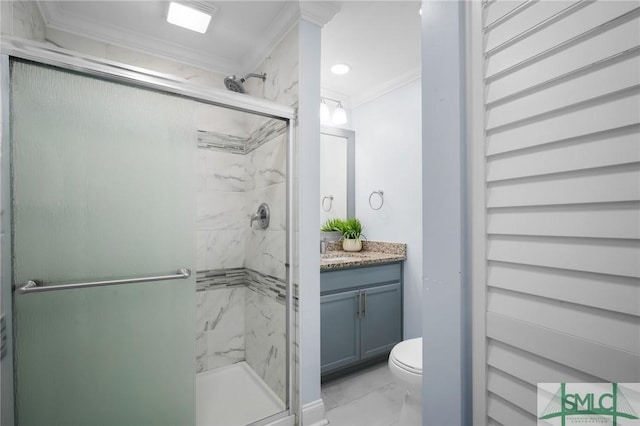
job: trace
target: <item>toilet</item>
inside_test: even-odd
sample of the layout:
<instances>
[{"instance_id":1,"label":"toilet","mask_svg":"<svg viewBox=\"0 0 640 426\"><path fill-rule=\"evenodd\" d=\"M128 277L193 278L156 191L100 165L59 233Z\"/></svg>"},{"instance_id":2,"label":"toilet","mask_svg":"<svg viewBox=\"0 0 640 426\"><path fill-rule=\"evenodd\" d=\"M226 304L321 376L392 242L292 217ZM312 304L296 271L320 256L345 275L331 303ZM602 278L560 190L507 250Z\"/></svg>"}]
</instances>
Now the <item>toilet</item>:
<instances>
[{"instance_id":1,"label":"toilet","mask_svg":"<svg viewBox=\"0 0 640 426\"><path fill-rule=\"evenodd\" d=\"M422 392L422 338L416 338L403 341L394 346L390 354L388 364L392 374L400 388L404 390L404 400L399 420L396 424L398 426L414 426L422 424L421 398Z\"/></svg>"}]
</instances>

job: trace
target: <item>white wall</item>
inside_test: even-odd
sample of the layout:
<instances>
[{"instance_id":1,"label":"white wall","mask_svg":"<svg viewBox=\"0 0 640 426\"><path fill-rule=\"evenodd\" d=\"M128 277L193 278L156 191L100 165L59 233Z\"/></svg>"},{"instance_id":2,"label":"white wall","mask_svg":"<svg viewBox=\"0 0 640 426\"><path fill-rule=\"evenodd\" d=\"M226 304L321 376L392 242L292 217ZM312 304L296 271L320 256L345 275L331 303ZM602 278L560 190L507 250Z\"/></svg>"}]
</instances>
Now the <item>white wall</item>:
<instances>
[{"instance_id":1,"label":"white wall","mask_svg":"<svg viewBox=\"0 0 640 426\"><path fill-rule=\"evenodd\" d=\"M320 124L319 119L320 89L320 27L302 19L299 24L299 75L304 77L299 79L299 111L297 153L298 190L297 194L298 224L298 249L300 313L300 343L301 399L303 405L321 399L320 388L320 267L318 233L320 218L320 204L318 195L320 191Z\"/></svg>"},{"instance_id":2,"label":"white wall","mask_svg":"<svg viewBox=\"0 0 640 426\"><path fill-rule=\"evenodd\" d=\"M374 240L407 243L408 247L404 271L404 337L409 338L422 336L422 192L421 81L417 80L353 109L353 126L356 132L356 158L355 162L356 176L356 216L363 222L365 236L370 240ZM379 210L373 210L369 205L369 194L380 189L384 191L384 206ZM377 207L378 198L374 197L371 202Z\"/></svg>"}]
</instances>

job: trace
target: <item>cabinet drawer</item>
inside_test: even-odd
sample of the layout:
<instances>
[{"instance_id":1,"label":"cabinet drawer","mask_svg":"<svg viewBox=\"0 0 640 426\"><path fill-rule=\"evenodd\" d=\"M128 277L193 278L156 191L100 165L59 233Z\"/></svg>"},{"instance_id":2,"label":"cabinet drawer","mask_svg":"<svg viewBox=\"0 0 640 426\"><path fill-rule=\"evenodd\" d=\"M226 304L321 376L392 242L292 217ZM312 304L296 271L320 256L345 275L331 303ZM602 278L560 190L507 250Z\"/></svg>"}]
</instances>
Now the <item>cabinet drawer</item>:
<instances>
[{"instance_id":1,"label":"cabinet drawer","mask_svg":"<svg viewBox=\"0 0 640 426\"><path fill-rule=\"evenodd\" d=\"M321 277L320 289L321 293L346 290L361 287L385 283L401 281L402 268L400 263L393 263L383 265L367 266L350 269L322 272Z\"/></svg>"}]
</instances>

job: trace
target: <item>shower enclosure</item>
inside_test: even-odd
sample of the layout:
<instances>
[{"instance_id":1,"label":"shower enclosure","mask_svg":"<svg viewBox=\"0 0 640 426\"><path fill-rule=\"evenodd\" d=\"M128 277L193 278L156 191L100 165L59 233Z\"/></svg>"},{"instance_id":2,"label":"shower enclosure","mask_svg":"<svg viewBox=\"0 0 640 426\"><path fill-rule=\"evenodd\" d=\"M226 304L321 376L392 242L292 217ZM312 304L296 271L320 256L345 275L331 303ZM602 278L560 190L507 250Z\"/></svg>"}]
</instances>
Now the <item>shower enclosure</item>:
<instances>
[{"instance_id":1,"label":"shower enclosure","mask_svg":"<svg viewBox=\"0 0 640 426\"><path fill-rule=\"evenodd\" d=\"M289 244L289 178L292 110L286 107L212 90L197 88L168 77L78 57L35 45L28 48L3 46L3 64L10 77L10 207L11 238L4 242L3 256L11 249L11 271L3 270L3 286L13 285L13 330L16 421L17 425L238 425L271 422L288 417L294 392L291 331L294 320L288 272ZM270 223L264 230L250 218L262 203L269 206ZM9 152L4 137L3 156ZM7 188L6 170L2 182Z\"/></svg>"}]
</instances>

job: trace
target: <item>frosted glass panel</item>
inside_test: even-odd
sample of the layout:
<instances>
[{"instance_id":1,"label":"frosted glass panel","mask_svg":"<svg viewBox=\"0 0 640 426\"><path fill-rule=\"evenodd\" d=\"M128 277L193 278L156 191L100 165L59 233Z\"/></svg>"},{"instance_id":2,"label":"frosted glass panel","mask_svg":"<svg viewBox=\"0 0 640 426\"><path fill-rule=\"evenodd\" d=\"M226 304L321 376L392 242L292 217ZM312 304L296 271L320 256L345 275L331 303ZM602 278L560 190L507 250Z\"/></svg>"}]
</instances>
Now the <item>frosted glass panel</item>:
<instances>
[{"instance_id":1,"label":"frosted glass panel","mask_svg":"<svg viewBox=\"0 0 640 426\"><path fill-rule=\"evenodd\" d=\"M14 281L18 284L30 279L41 280L47 285L77 281L171 274L183 267L194 269L194 238L195 102L176 97L21 62L12 63L13 212L14 224ZM17 406L20 425L154 425L194 425L194 351L195 289L193 275L190 279L40 293L15 295L17 392Z\"/></svg>"}]
</instances>

